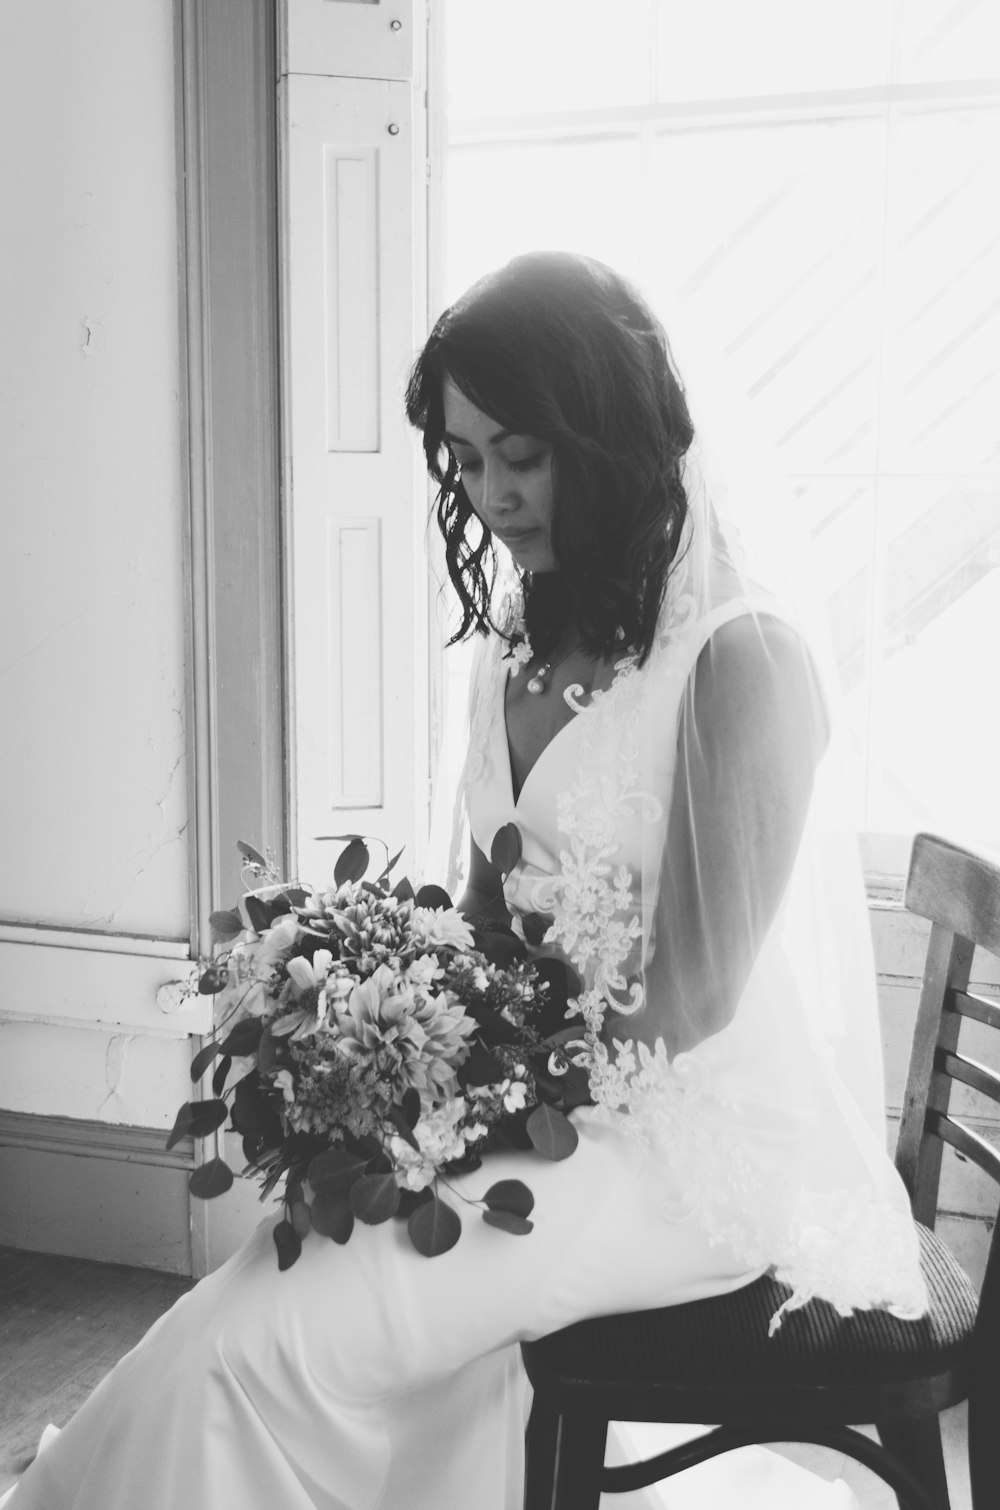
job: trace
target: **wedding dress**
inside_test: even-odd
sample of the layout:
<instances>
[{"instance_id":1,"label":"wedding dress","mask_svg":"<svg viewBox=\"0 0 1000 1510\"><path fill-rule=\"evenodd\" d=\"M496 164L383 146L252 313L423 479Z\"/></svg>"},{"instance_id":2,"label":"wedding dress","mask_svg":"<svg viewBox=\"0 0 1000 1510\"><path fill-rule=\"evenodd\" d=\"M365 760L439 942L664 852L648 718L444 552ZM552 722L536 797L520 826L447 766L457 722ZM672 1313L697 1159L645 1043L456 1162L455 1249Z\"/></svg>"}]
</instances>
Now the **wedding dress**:
<instances>
[{"instance_id":1,"label":"wedding dress","mask_svg":"<svg viewBox=\"0 0 1000 1510\"><path fill-rule=\"evenodd\" d=\"M752 858L768 836L734 833L723 792L702 828L676 807L683 778L686 807L710 739L702 714L719 703L712 689L692 702L696 666L735 624L771 640L779 610L725 568L706 593L696 589L697 549L691 548L672 595L659 646L645 668L624 655L603 696L570 695L575 715L545 748L515 798L504 718L506 680L516 668L499 636L487 644L476 673L464 791L470 832L486 854L503 824L517 823L523 846L504 888L514 922L533 912L549 923L540 952L557 953L579 972L586 1029L576 1050L589 1067L595 1104L574 1111L580 1147L560 1164L519 1152L496 1154L453 1183L459 1195L479 1196L496 1179L523 1178L535 1193L534 1231L518 1238L486 1226L470 1210L458 1246L429 1261L414 1251L400 1223L358 1227L345 1248L311 1233L295 1266L279 1273L268 1219L230 1261L177 1303L117 1366L13 1488L6 1510L441 1510L520 1510L527 1394L517 1343L588 1316L685 1302L735 1289L775 1264L791 1286L791 1305L821 1293L842 1308L881 1303L917 1315L924 1301L905 1195L881 1146L882 1090L871 962L860 890L851 900L852 928L830 935L829 894L840 896L841 874L808 823L761 938L755 891L771 884ZM679 977L693 940L722 918L726 930L698 968L714 977L702 989ZM680 874L697 837L700 914L671 892L670 865ZM748 856L734 890L733 853ZM749 908L742 937L733 913Z\"/></svg>"}]
</instances>

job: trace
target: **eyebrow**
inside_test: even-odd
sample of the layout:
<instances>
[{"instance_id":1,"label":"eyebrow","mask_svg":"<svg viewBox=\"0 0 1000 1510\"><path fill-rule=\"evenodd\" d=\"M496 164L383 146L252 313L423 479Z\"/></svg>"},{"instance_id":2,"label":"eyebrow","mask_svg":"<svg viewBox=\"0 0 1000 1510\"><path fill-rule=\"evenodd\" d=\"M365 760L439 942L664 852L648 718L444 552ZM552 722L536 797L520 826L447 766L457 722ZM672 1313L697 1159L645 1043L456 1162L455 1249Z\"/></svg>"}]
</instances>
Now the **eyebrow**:
<instances>
[{"instance_id":1,"label":"eyebrow","mask_svg":"<svg viewBox=\"0 0 1000 1510\"><path fill-rule=\"evenodd\" d=\"M443 434L443 438L453 444L465 446L473 449L471 442L446 430ZM516 433L501 429L488 439L490 445L498 445Z\"/></svg>"}]
</instances>

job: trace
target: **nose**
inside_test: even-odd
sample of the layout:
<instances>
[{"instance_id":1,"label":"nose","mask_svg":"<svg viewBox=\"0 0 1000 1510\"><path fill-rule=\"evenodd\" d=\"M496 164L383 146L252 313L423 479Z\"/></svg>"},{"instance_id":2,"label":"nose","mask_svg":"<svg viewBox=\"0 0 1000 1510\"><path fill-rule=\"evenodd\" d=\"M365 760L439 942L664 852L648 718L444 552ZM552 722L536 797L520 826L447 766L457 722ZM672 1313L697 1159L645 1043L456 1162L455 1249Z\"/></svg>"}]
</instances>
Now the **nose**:
<instances>
[{"instance_id":1,"label":"nose","mask_svg":"<svg viewBox=\"0 0 1000 1510\"><path fill-rule=\"evenodd\" d=\"M480 501L480 510L489 525L495 522L502 527L520 509L521 501L516 484L509 471L501 466L487 462L484 468Z\"/></svg>"}]
</instances>

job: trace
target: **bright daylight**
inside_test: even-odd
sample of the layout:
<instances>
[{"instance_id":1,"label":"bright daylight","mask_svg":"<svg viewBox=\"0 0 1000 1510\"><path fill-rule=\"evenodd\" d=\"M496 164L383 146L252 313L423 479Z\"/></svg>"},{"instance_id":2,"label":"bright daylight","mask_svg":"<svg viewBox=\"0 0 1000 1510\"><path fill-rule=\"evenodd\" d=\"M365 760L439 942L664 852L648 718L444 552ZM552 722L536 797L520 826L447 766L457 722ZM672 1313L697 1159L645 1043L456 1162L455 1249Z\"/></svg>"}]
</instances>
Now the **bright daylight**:
<instances>
[{"instance_id":1,"label":"bright daylight","mask_svg":"<svg viewBox=\"0 0 1000 1510\"><path fill-rule=\"evenodd\" d=\"M10 296L0 357L6 497L0 640L4 868L0 874L0 1510L995 1510L1000 1501L1000 695L1000 4L987 0L3 0L2 263Z\"/></svg>"}]
</instances>

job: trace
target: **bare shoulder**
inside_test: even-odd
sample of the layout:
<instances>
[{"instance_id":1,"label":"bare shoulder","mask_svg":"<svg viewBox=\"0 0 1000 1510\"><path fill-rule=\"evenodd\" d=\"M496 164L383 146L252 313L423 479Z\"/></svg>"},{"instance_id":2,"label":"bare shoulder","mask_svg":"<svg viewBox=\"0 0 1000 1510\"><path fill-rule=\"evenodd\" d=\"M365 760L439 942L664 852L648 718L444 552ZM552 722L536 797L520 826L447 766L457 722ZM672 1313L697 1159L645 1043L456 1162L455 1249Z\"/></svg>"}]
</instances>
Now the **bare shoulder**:
<instances>
[{"instance_id":1,"label":"bare shoulder","mask_svg":"<svg viewBox=\"0 0 1000 1510\"><path fill-rule=\"evenodd\" d=\"M744 733L786 730L789 724L811 732L810 742L817 754L829 740L829 724L827 707L810 649L792 625L776 615L744 613L723 623L712 634L698 656L692 688L695 707L701 712L717 712L733 732L737 726Z\"/></svg>"}]
</instances>

